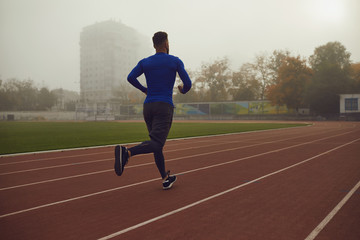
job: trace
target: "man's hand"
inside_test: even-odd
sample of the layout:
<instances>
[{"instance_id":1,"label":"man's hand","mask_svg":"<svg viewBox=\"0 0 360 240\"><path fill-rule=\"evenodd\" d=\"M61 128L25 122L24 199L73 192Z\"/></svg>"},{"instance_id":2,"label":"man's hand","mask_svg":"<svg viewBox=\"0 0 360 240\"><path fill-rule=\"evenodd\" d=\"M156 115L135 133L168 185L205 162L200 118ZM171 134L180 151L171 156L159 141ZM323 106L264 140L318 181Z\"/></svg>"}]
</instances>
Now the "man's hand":
<instances>
[{"instance_id":1,"label":"man's hand","mask_svg":"<svg viewBox=\"0 0 360 240\"><path fill-rule=\"evenodd\" d=\"M183 94L183 85L178 85L179 92Z\"/></svg>"}]
</instances>

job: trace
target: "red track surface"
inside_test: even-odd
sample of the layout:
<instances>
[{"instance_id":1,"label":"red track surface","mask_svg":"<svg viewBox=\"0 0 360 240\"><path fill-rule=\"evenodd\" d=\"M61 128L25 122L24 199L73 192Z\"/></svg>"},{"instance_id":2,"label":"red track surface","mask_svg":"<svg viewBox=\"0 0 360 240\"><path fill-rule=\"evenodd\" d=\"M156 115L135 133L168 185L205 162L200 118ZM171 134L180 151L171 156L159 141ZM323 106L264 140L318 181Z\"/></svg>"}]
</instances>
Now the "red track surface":
<instances>
[{"instance_id":1,"label":"red track surface","mask_svg":"<svg viewBox=\"0 0 360 240\"><path fill-rule=\"evenodd\" d=\"M313 232L314 239L360 239L360 182L360 123L338 122L324 122L308 127L295 128L201 138L168 141L165 148L166 167L180 176L171 190L164 191L152 155L137 156L131 159L122 177L117 177L113 171L113 149L109 147L94 149L0 157L0 239L95 239L106 237L117 239L294 239L306 239Z\"/></svg>"}]
</instances>

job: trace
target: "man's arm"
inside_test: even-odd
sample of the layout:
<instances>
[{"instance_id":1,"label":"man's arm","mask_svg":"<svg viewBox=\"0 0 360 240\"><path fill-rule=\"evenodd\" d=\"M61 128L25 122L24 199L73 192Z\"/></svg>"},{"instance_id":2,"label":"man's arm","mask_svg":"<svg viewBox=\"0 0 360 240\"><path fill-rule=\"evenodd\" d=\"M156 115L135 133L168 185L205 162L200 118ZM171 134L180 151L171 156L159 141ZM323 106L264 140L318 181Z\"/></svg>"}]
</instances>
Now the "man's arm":
<instances>
[{"instance_id":1,"label":"man's arm","mask_svg":"<svg viewBox=\"0 0 360 240\"><path fill-rule=\"evenodd\" d=\"M141 65L141 60L130 73L127 78L128 82L133 85L133 86L141 91L146 94L147 92L147 88L142 85L137 79L143 72Z\"/></svg>"},{"instance_id":2,"label":"man's arm","mask_svg":"<svg viewBox=\"0 0 360 240\"><path fill-rule=\"evenodd\" d=\"M188 74L185 69L184 66L183 62L179 59L178 68L177 70L181 80L182 80L183 84L183 86L178 86L180 92L183 94L187 93L191 88L192 84Z\"/></svg>"}]
</instances>

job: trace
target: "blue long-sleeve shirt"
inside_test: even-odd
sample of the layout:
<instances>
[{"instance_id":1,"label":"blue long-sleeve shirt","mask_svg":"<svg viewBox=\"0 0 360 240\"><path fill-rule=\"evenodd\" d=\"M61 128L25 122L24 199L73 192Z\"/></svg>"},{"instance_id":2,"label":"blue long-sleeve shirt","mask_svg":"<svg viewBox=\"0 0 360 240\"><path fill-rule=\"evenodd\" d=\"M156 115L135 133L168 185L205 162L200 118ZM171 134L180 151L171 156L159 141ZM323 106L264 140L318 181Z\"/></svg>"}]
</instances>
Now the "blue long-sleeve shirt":
<instances>
[{"instance_id":1,"label":"blue long-sleeve shirt","mask_svg":"<svg viewBox=\"0 0 360 240\"><path fill-rule=\"evenodd\" d=\"M185 69L182 61L177 57L163 53L157 53L149 57L141 60L130 73L127 78L130 83L135 87L148 95L143 103L156 102L165 102L169 103L173 105L172 95L173 93L173 88L175 83L176 73L178 73L183 83L183 88L182 93L187 93L190 89L192 84L190 79ZM147 88L142 85L137 79L143 72L145 75Z\"/></svg>"}]
</instances>

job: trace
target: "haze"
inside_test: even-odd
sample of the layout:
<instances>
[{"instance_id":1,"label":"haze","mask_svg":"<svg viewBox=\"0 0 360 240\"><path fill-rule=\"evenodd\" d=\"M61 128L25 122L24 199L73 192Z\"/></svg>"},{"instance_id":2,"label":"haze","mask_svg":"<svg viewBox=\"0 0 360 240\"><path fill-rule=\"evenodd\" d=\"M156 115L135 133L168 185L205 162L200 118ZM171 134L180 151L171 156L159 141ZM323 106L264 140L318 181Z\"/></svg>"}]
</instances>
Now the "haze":
<instances>
[{"instance_id":1,"label":"haze","mask_svg":"<svg viewBox=\"0 0 360 240\"><path fill-rule=\"evenodd\" d=\"M340 41L352 55L352 62L360 62L360 1L356 0L254 0L250 1L238 0L95 0L0 0L0 79L16 78L21 80L31 78L41 87L58 88L79 91L80 66L79 59L79 36L83 27L102 21L113 19L133 28L148 37L150 47L153 33L160 30L168 32L170 44L170 53L180 57L184 62L187 69L196 70L205 62L210 62L225 56L229 58L232 70L237 70L243 63L252 61L256 54L282 49L306 57L310 56L316 47L331 41Z\"/></svg>"}]
</instances>

